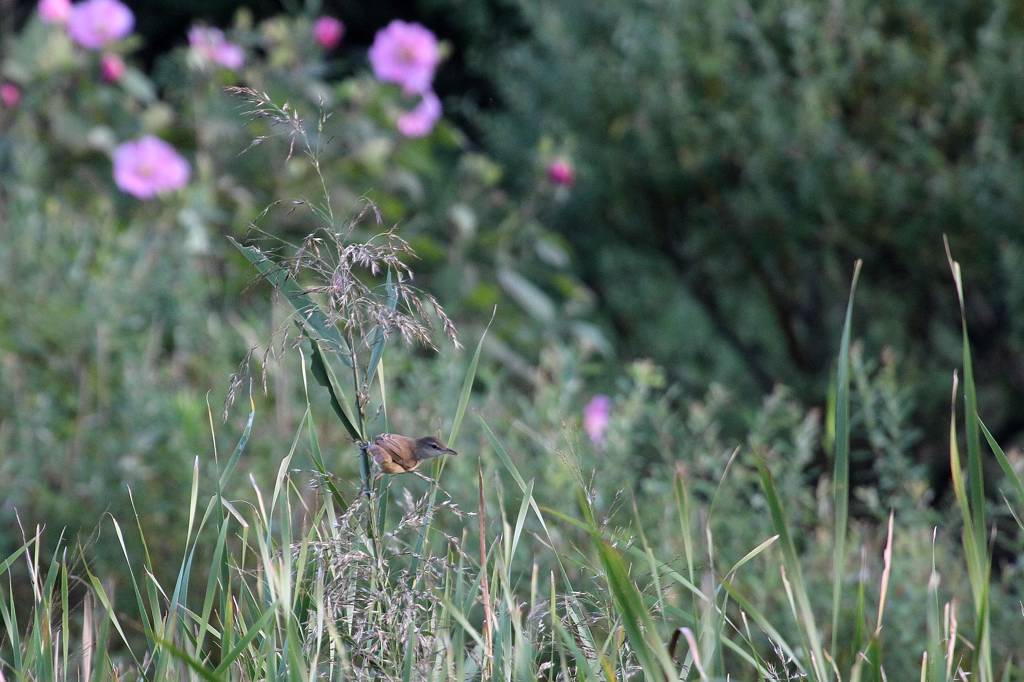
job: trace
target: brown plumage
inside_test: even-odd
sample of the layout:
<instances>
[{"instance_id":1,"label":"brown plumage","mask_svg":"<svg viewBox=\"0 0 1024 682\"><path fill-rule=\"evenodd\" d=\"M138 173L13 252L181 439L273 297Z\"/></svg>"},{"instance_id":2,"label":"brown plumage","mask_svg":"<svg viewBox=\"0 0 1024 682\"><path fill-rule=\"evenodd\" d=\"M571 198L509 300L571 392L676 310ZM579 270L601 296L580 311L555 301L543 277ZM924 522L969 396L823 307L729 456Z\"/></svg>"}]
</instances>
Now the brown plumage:
<instances>
[{"instance_id":1,"label":"brown plumage","mask_svg":"<svg viewBox=\"0 0 1024 682\"><path fill-rule=\"evenodd\" d=\"M447 447L438 439L432 436L428 436L416 439L398 434L380 434L367 447L367 451L380 468L382 472L390 474L399 474L413 472L421 462L446 454L457 455L455 451Z\"/></svg>"}]
</instances>

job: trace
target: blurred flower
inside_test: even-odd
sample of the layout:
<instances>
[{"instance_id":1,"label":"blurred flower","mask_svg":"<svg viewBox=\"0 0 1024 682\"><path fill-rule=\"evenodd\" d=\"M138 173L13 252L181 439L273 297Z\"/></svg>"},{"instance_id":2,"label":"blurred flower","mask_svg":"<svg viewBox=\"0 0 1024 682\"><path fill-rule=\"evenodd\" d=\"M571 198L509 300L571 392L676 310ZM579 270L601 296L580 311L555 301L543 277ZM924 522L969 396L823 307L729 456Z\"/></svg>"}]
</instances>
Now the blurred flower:
<instances>
[{"instance_id":1,"label":"blurred flower","mask_svg":"<svg viewBox=\"0 0 1024 682\"><path fill-rule=\"evenodd\" d=\"M145 136L137 140L125 142L116 148L113 155L114 177L117 186L123 191L140 199L150 199L157 195L176 190L185 186L189 180L190 170L188 162L169 144L154 136Z\"/></svg>"},{"instance_id":2,"label":"blurred flower","mask_svg":"<svg viewBox=\"0 0 1024 682\"><path fill-rule=\"evenodd\" d=\"M548 178L550 182L556 185L568 187L573 185L575 180L575 171L569 162L564 160L556 160L549 165L547 171Z\"/></svg>"},{"instance_id":3,"label":"blurred flower","mask_svg":"<svg viewBox=\"0 0 1024 682\"><path fill-rule=\"evenodd\" d=\"M102 79L109 83L115 83L119 81L124 74L126 66L124 61L119 55L111 53L105 53L100 60L100 71Z\"/></svg>"},{"instance_id":4,"label":"blurred flower","mask_svg":"<svg viewBox=\"0 0 1024 682\"><path fill-rule=\"evenodd\" d=\"M603 444L607 428L611 417L612 401L610 397L603 394L598 394L593 397L583 409L583 423L584 429L591 441L597 445Z\"/></svg>"},{"instance_id":5,"label":"blurred flower","mask_svg":"<svg viewBox=\"0 0 1024 682\"><path fill-rule=\"evenodd\" d=\"M89 49L100 49L110 43L125 37L132 31L134 24L134 16L129 8L117 0L86 0L72 6L67 20L69 36L78 44Z\"/></svg>"},{"instance_id":6,"label":"blurred flower","mask_svg":"<svg viewBox=\"0 0 1024 682\"><path fill-rule=\"evenodd\" d=\"M326 50L331 50L337 47L341 42L345 28L343 22L331 16L321 16L315 21L313 29L313 35L317 43Z\"/></svg>"},{"instance_id":7,"label":"blurred flower","mask_svg":"<svg viewBox=\"0 0 1024 682\"><path fill-rule=\"evenodd\" d=\"M41 20L45 23L57 23L62 24L67 23L72 9L70 0L40 0L37 6L37 10Z\"/></svg>"},{"instance_id":8,"label":"blurred flower","mask_svg":"<svg viewBox=\"0 0 1024 682\"><path fill-rule=\"evenodd\" d=\"M440 57L437 39L432 32L420 24L394 20L388 26L377 33L369 52L369 58L376 77L382 81L396 83L402 86L406 93L423 93L429 89Z\"/></svg>"},{"instance_id":9,"label":"blurred flower","mask_svg":"<svg viewBox=\"0 0 1024 682\"><path fill-rule=\"evenodd\" d=\"M232 70L237 70L243 66L245 59L245 54L242 47L227 40L222 30L214 28L199 26L194 26L189 30L188 37L190 45L203 62L216 64Z\"/></svg>"},{"instance_id":10,"label":"blurred flower","mask_svg":"<svg viewBox=\"0 0 1024 682\"><path fill-rule=\"evenodd\" d=\"M22 94L20 88L13 83L6 82L0 85L0 102L5 108L12 109L16 108L20 102Z\"/></svg>"},{"instance_id":11,"label":"blurred flower","mask_svg":"<svg viewBox=\"0 0 1024 682\"><path fill-rule=\"evenodd\" d=\"M397 122L397 126L400 132L407 137L417 138L427 135L432 129L441 116L442 108L439 98L430 90L424 92L419 103L416 107L400 116Z\"/></svg>"}]
</instances>

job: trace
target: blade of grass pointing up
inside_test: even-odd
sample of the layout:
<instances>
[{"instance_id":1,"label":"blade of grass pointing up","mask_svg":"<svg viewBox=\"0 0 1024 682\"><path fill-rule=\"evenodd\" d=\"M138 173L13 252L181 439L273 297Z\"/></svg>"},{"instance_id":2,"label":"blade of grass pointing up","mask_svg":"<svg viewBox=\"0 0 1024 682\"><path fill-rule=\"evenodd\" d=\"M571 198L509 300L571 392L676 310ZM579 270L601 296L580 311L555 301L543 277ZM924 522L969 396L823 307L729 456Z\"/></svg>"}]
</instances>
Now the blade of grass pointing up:
<instances>
[{"instance_id":1,"label":"blade of grass pointing up","mask_svg":"<svg viewBox=\"0 0 1024 682\"><path fill-rule=\"evenodd\" d=\"M455 441L459 433L470 398L476 375L483 344L491 325L495 319L496 307L492 311L492 315L481 336L476 347L470 363L467 369L461 389L459 399L449 435L448 442L449 448Z\"/></svg>"},{"instance_id":2,"label":"blade of grass pointing up","mask_svg":"<svg viewBox=\"0 0 1024 682\"><path fill-rule=\"evenodd\" d=\"M988 583L989 565L986 541L986 521L983 464L981 458L981 431L966 315L966 310L960 264L952 258L948 240L944 238L947 257L952 272L960 309L962 332L963 358L965 435L968 458L968 490L966 496L959 495L965 526L965 548L968 553L968 562L971 563L973 554L974 574L971 579L975 610L977 647L974 654L975 672L982 682L994 679L991 656L990 612ZM966 535L970 531L973 535L972 543L966 544ZM955 440L951 445L951 450L956 447ZM954 392L954 420L956 396Z\"/></svg>"},{"instance_id":3,"label":"blade of grass pointing up","mask_svg":"<svg viewBox=\"0 0 1024 682\"><path fill-rule=\"evenodd\" d=\"M624 629L648 680L670 680L675 678L677 674L665 644L657 634L657 627L638 589L629 578L627 568L620 554L601 537L597 528L591 528L592 538L597 548L608 584Z\"/></svg>"},{"instance_id":4,"label":"blade of grass pointing up","mask_svg":"<svg viewBox=\"0 0 1024 682\"><path fill-rule=\"evenodd\" d=\"M976 541L983 549L986 524L985 515L983 471L981 457L980 432L978 422L977 401L967 324L965 303L960 264L952 258L948 240L944 239L947 257L953 275L960 311L962 328L965 434L968 458L968 492Z\"/></svg>"},{"instance_id":5,"label":"blade of grass pointing up","mask_svg":"<svg viewBox=\"0 0 1024 682\"><path fill-rule=\"evenodd\" d=\"M833 478L835 523L833 557L832 631L831 652L833 657L838 656L838 643L841 599L845 566L849 492L849 443L850 439L849 408L850 401L849 356L853 304L862 261L856 260L842 334L837 369L834 407L835 441L834 472Z\"/></svg>"},{"instance_id":6,"label":"blade of grass pointing up","mask_svg":"<svg viewBox=\"0 0 1024 682\"><path fill-rule=\"evenodd\" d=\"M803 666L813 682L824 682L829 679L826 670L820 636L811 607L799 560L771 474L764 460L758 457L758 466L760 473L762 487L765 493L769 507L774 528L779 537L786 572L792 581L797 619L806 654L811 659L804 662Z\"/></svg>"}]
</instances>

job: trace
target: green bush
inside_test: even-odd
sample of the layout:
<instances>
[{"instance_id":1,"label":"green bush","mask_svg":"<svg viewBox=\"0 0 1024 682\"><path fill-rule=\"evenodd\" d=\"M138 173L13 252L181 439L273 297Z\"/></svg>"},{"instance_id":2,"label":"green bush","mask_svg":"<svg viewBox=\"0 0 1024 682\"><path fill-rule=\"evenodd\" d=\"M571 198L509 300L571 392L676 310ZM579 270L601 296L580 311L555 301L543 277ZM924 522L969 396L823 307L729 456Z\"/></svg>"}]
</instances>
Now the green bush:
<instances>
[{"instance_id":1,"label":"green bush","mask_svg":"<svg viewBox=\"0 0 1024 682\"><path fill-rule=\"evenodd\" d=\"M781 381L806 401L821 402L842 306L825 292L841 290L857 257L873 283L863 302L874 313L863 336L871 349L894 348L902 377L921 389L916 414L926 433L939 433L945 409L939 397L957 351L948 323L955 318L941 238L945 232L973 279L967 293L972 325L977 331L977 364L993 377L983 396L996 432L1012 438L1022 426L1009 407L1024 398L1018 321L1024 193L1024 135L1018 122L1024 96L1017 83L1024 64L1024 15L1013 2L842 2L657 1L603 4L571 0L557 3L516 2L528 32L518 40L483 38L467 48L499 89L501 105L477 114L487 147L509 169L512 182L527 177L539 147L571 157L579 178L568 200L545 211L545 220L572 245L580 276L592 290L621 357L651 356L680 380L697 387L715 381L763 394ZM926 440L915 451L916 461L930 460L942 444Z\"/></svg>"}]
</instances>

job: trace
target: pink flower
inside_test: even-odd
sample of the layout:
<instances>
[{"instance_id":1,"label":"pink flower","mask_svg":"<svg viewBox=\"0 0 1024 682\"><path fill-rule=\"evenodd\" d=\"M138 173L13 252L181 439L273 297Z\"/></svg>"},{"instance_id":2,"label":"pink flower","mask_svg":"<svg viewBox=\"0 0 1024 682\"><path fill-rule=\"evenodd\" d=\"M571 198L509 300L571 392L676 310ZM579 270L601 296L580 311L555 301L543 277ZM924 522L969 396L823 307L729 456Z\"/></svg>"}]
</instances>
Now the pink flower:
<instances>
[{"instance_id":1,"label":"pink flower","mask_svg":"<svg viewBox=\"0 0 1024 682\"><path fill-rule=\"evenodd\" d=\"M137 198L144 200L182 188L187 184L190 174L190 165L171 145L156 137L149 135L136 140L123 143L116 148L113 155L113 170L115 182L121 190Z\"/></svg>"},{"instance_id":2,"label":"pink flower","mask_svg":"<svg viewBox=\"0 0 1024 682\"><path fill-rule=\"evenodd\" d=\"M129 8L117 0L86 0L72 6L68 18L68 33L75 42L88 49L100 49L109 43L119 40L131 33L134 25L134 16Z\"/></svg>"},{"instance_id":3,"label":"pink flower","mask_svg":"<svg viewBox=\"0 0 1024 682\"><path fill-rule=\"evenodd\" d=\"M37 6L37 11L42 21L46 23L64 24L68 21L72 8L70 0L40 0Z\"/></svg>"},{"instance_id":4,"label":"pink flower","mask_svg":"<svg viewBox=\"0 0 1024 682\"><path fill-rule=\"evenodd\" d=\"M191 47L203 62L216 64L232 70L237 70L243 66L245 59L245 54L242 47L226 40L224 33L219 29L200 26L194 26L189 30L188 37Z\"/></svg>"},{"instance_id":5,"label":"pink flower","mask_svg":"<svg viewBox=\"0 0 1024 682\"><path fill-rule=\"evenodd\" d=\"M340 20L330 16L321 16L315 22L313 28L313 36L317 43L323 48L327 50L331 50L337 47L340 43L344 34L345 26Z\"/></svg>"},{"instance_id":6,"label":"pink flower","mask_svg":"<svg viewBox=\"0 0 1024 682\"><path fill-rule=\"evenodd\" d=\"M556 185L567 187L572 186L575 180L575 171L569 162L564 160L556 160L549 165L547 171L548 178L550 182Z\"/></svg>"},{"instance_id":7,"label":"pink flower","mask_svg":"<svg viewBox=\"0 0 1024 682\"><path fill-rule=\"evenodd\" d=\"M0 85L0 101L6 109L13 109L17 107L21 100L22 94L20 88L13 83L6 82Z\"/></svg>"},{"instance_id":8,"label":"pink flower","mask_svg":"<svg viewBox=\"0 0 1024 682\"><path fill-rule=\"evenodd\" d=\"M611 417L612 401L610 397L602 394L597 394L588 402L583 411L583 423L584 429L591 441L596 445L603 444L607 428Z\"/></svg>"},{"instance_id":9,"label":"pink flower","mask_svg":"<svg viewBox=\"0 0 1024 682\"><path fill-rule=\"evenodd\" d=\"M102 79L109 83L115 83L119 81L124 74L126 66L124 61L118 54L108 53L102 56L100 60L100 71Z\"/></svg>"},{"instance_id":10,"label":"pink flower","mask_svg":"<svg viewBox=\"0 0 1024 682\"><path fill-rule=\"evenodd\" d=\"M376 77L382 81L396 83L402 86L406 93L423 93L429 89L440 57L437 39L432 32L420 24L394 20L388 26L377 33L369 52L369 58Z\"/></svg>"},{"instance_id":11,"label":"pink flower","mask_svg":"<svg viewBox=\"0 0 1024 682\"><path fill-rule=\"evenodd\" d=\"M442 109L440 101L432 91L425 91L416 107L400 116L397 122L397 127L401 133L407 137L416 138L425 136L431 131L441 115Z\"/></svg>"}]
</instances>

